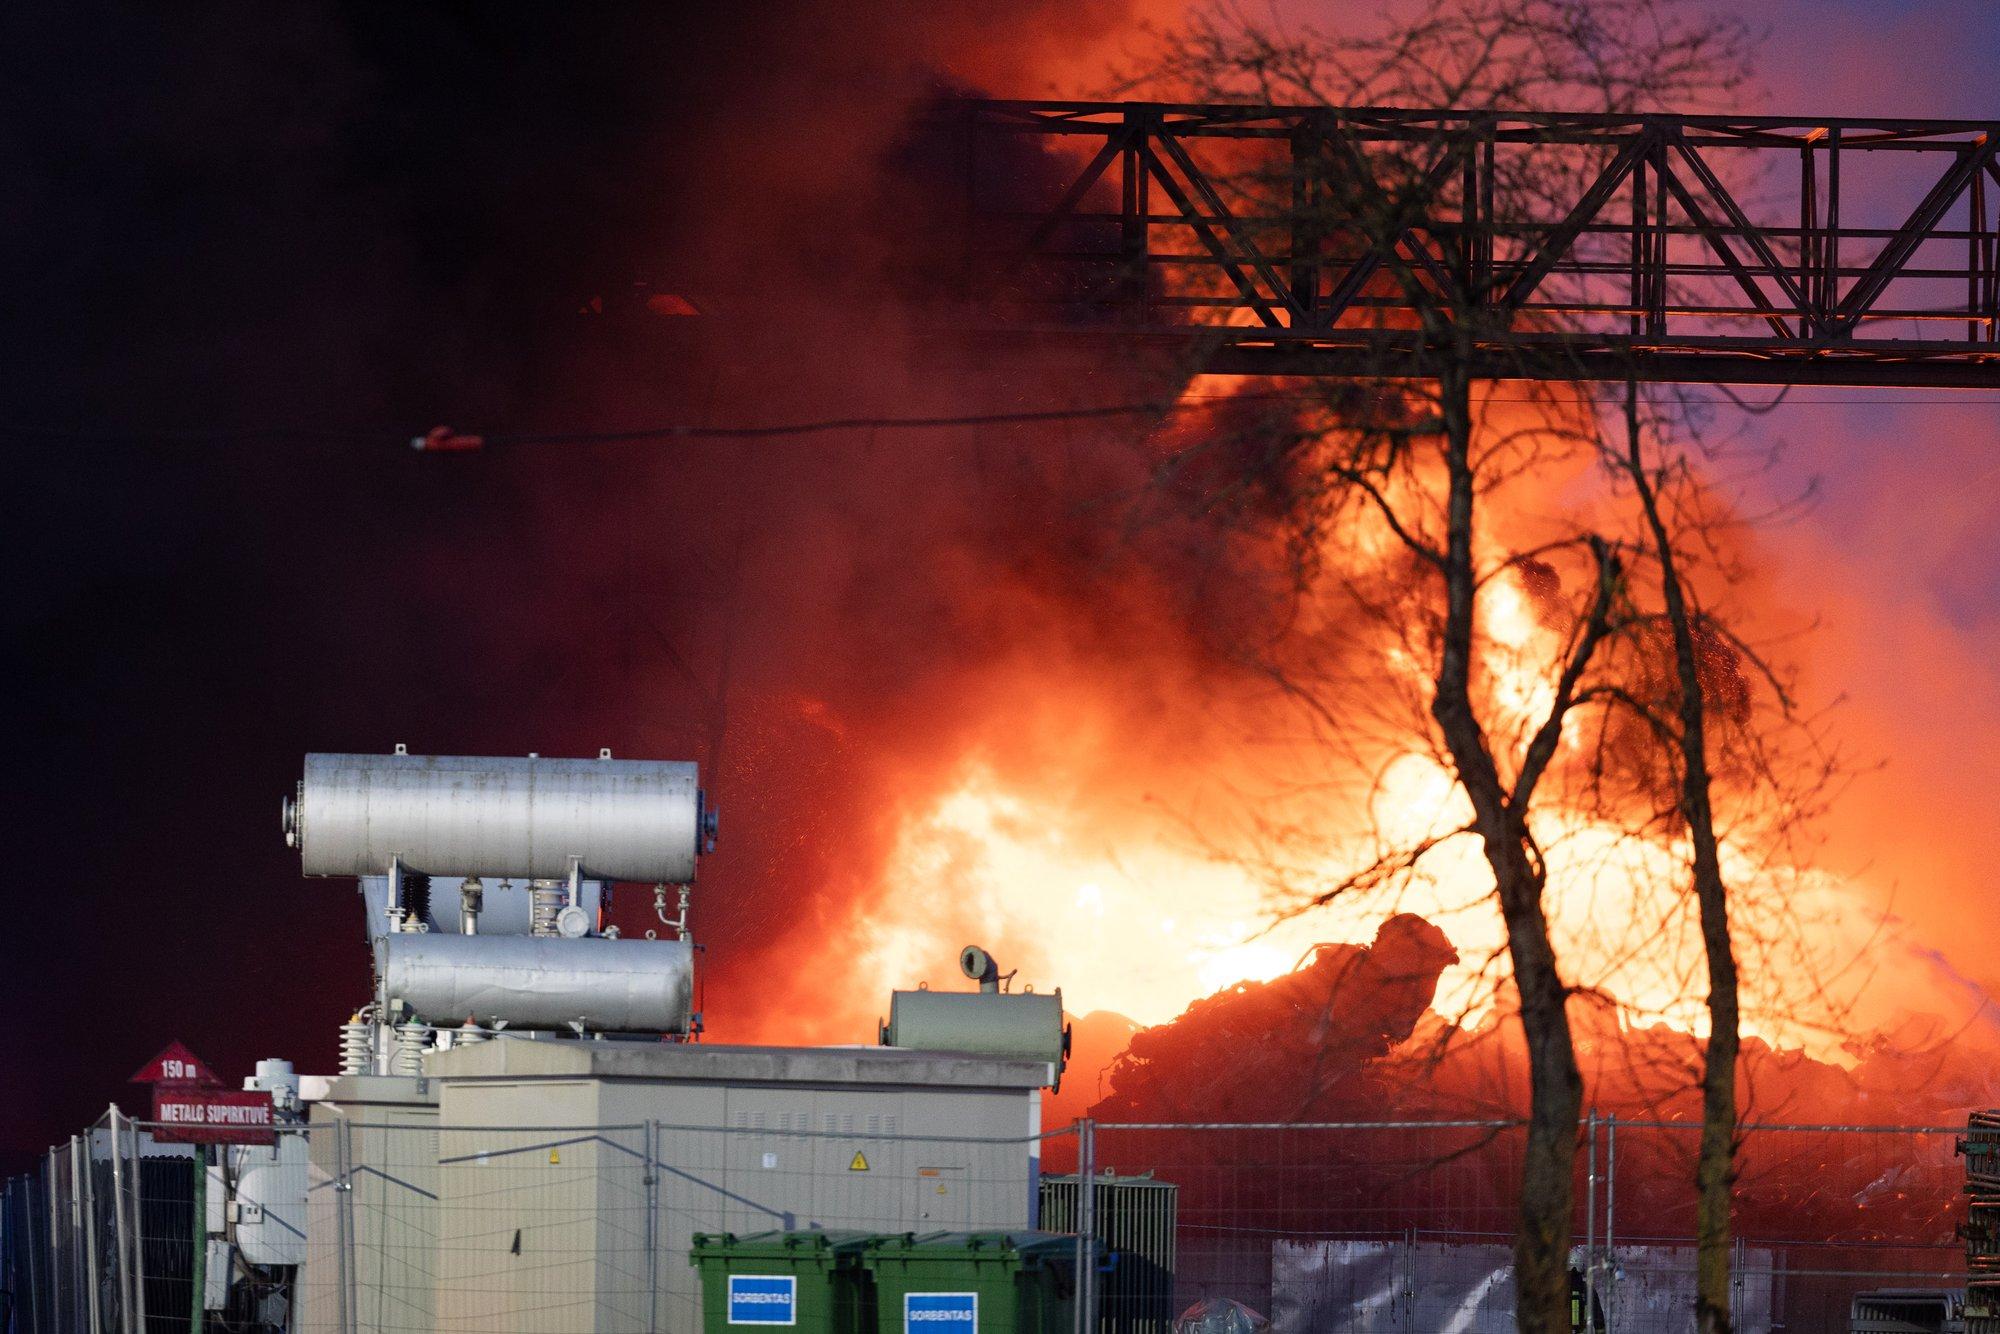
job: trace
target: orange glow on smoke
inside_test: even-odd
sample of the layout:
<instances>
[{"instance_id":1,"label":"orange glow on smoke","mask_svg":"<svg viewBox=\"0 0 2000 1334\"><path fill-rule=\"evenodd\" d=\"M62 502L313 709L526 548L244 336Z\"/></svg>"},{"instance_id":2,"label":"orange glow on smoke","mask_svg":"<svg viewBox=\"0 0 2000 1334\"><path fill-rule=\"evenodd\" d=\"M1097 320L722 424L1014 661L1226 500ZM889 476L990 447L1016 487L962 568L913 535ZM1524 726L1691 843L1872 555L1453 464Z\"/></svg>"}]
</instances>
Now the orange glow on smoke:
<instances>
[{"instance_id":1,"label":"orange glow on smoke","mask_svg":"<svg viewBox=\"0 0 2000 1334\"><path fill-rule=\"evenodd\" d=\"M1369 942L1391 912L1420 912L1448 934L1459 952L1435 1003L1440 1015L1475 1022L1504 1002L1504 953L1485 864L1469 839L1446 844L1401 891L1357 894L1274 924L1279 902L1254 859L1285 861L1297 880L1336 878L1381 848L1462 824L1462 802L1437 755L1389 740L1428 693L1422 636L1374 638L1348 675L1371 680L1374 710L1345 738L1316 737L1255 675L1191 647L1176 599L1196 560L1103 575L1108 556L1120 518L1088 503L1144 488L1118 442L1052 430L869 439L865 452L780 451L762 472L733 456L713 469L717 493L750 479L753 514L779 513L739 611L779 678L737 688L763 705L762 732L731 721L732 801L786 794L764 850L726 840L716 871L758 891L714 914L715 1031L729 1040L869 1041L892 988L966 985L953 967L959 945L977 940L1039 990L1060 986L1072 1014L1104 1010L1159 1024L1222 986L1283 974L1318 941ZM1978 712L1999 687L2000 633L1990 620L1965 633L1914 591L1934 529L1909 515L1946 512L1967 477L1985 476L1991 414L1972 407L1955 428L1967 443L1959 466L1919 480L1898 440L1881 441L1882 533L1814 548L1810 532L1781 529L1741 541L1756 578L1739 591L1760 629L1780 638L1824 610L1829 629L1785 646L1817 670L1802 683L1809 702L1858 699L1837 721L1863 774L1827 822L1823 869L1799 870L1740 830L1726 870L1736 891L1752 1032L1839 1057L1838 1029L1895 1031L1908 1013L1930 1011L1950 1033L1987 1011L1985 941L1995 826L1979 774L2000 768L2000 734ZM1537 829L1552 862L1548 904L1569 981L1617 997L1627 1023L1659 1017L1698 1033L1705 985L1681 847L1633 841L1580 814L1551 810ZM996 94L1086 93L1131 31L1128 12L1178 7L1111 0L1076 13L1037 3L1002 26L942 16L922 30L922 65ZM731 143L745 179L784 182L809 202L765 199L728 237L732 255L774 251L760 218L799 216L815 237L837 219L934 86L925 78L886 98L873 72L841 109L861 126L847 152L777 134ZM1002 369L1006 394L988 402L978 375L941 375L937 359L887 339L856 365L799 357L788 377L824 373L826 396L856 379L868 410L947 414L1026 403L1153 401L1159 387L1115 360L1047 376L1038 361ZM1529 587L1509 573L1481 593L1479 674L1500 749L1548 707L1553 639ZM1491 503L1498 548L1535 548L1593 502L1588 459L1568 459ZM1386 527L1362 522L1343 532L1340 567L1380 574L1402 556ZM1309 599L1290 609L1291 631L1338 633L1338 613ZM1264 821L1312 827L1317 847L1269 847ZM1235 378L1198 378L1189 395L1223 400L1252 386ZM743 415L785 417L761 372ZM878 263L878 231L850 225L841 239ZM1198 416L1165 425L1171 443L1193 442L1207 424ZM813 417L824 401L800 389L790 415ZM1043 185L1058 193L1081 161L1052 167ZM800 957L839 960L837 974L797 969ZM1885 779L1866 770L1883 757L1907 764ZM1533 425L1524 407L1496 426Z\"/></svg>"},{"instance_id":2,"label":"orange glow on smoke","mask_svg":"<svg viewBox=\"0 0 2000 1334\"><path fill-rule=\"evenodd\" d=\"M921 980L940 987L964 986L948 969L960 944L985 941L1032 986L1061 986L1069 1012L1113 1011L1145 1025L1166 1022L1195 1000L1243 980L1268 980L1293 969L1317 942L1367 943L1393 911L1416 912L1444 928L1462 956L1445 974L1434 1008L1451 1019L1474 1026L1494 1014L1496 981L1505 975L1502 928L1490 899L1490 875L1474 840L1460 839L1427 857L1421 876L1397 892L1353 894L1311 913L1272 924L1271 892L1245 869L1191 849L1172 821L1138 813L1117 837L1065 825L1070 794L1009 790L975 763L957 785L905 822L886 871L884 894L867 909L867 934L855 970L861 991L879 996ZM1680 849L1635 841L1605 824L1557 814L1541 825L1551 864L1549 913L1569 977L1618 998L1630 1020L1664 1019L1692 1032L1704 1032L1702 955L1693 907L1683 894L1685 858ZM1793 971L1761 970L1747 979L1748 1032L1825 1057L1839 1053L1834 1000L1862 978L1841 972L1878 927L1858 889L1820 873L1773 871L1739 855L1726 868L1745 905L1745 935L1768 926L1757 918L1792 911L1813 921L1808 958L1792 960ZM1427 757L1411 755L1389 766L1375 797L1384 830L1416 837L1463 821L1462 799L1447 773ZM1833 978L1834 996L1786 993L1786 977Z\"/></svg>"},{"instance_id":3,"label":"orange glow on smoke","mask_svg":"<svg viewBox=\"0 0 2000 1334\"><path fill-rule=\"evenodd\" d=\"M856 988L869 997L910 985L965 986L949 969L960 944L982 942L1038 989L1060 986L1071 1014L1110 1010L1145 1025L1169 1021L1193 1001L1243 980L1268 980L1294 969L1318 942L1366 943L1393 912L1416 912L1446 931L1461 957L1443 976L1434 1009L1450 1021L1477 1027L1505 1007L1506 942L1478 841L1462 836L1438 846L1395 888L1351 892L1304 913L1256 865L1254 821L1267 814L1317 831L1311 860L1290 865L1289 882L1334 882L1389 846L1407 845L1467 825L1470 808L1438 755L1371 742L1351 756L1290 740L1245 742L1230 761L1190 771L1173 761L1124 756L1118 682L1032 668L1007 676L988 693L986 734L998 748L1024 717L1047 738L1048 764L992 764L975 739L939 791L909 801L882 873L881 891L855 922ZM1744 972L1745 1033L1825 1059L1843 1060L1843 1043L1860 1027L1891 1024L1913 1006L1965 1017L1965 1004L1930 974L1906 928L1884 914L1885 885L1785 863L1738 832L1724 851ZM1607 819L1553 807L1534 826L1549 863L1548 913L1568 980L1614 1000L1625 1023L1665 1022L1695 1035L1705 1031L1705 968L1683 844L1633 836ZM1477 606L1484 711L1505 771L1553 700L1553 662L1564 641L1517 571L1505 571L1482 588ZM1405 638L1376 642L1374 670L1382 692L1427 702L1430 669ZM1378 523L1345 532L1340 560L1384 565L1398 554ZM1267 737L1284 727L1265 706L1244 706L1228 725ZM1893 959L1899 980L1892 994L1878 987L1871 957ZM1574 716L1560 750L1581 745ZM1190 696L1179 708L1215 708Z\"/></svg>"}]
</instances>

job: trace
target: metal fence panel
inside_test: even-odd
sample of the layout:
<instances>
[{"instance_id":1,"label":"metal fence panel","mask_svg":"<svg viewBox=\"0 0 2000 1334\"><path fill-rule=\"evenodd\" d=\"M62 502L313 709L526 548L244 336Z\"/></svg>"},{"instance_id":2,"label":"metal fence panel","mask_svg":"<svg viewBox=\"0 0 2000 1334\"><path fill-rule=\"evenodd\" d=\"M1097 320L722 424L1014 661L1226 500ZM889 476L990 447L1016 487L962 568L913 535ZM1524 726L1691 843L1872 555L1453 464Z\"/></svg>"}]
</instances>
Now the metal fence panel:
<instances>
[{"instance_id":1,"label":"metal fence panel","mask_svg":"<svg viewBox=\"0 0 2000 1334\"><path fill-rule=\"evenodd\" d=\"M1466 1334L1502 1334L1514 1329L1514 1295L1511 1246L1486 1243L1454 1244L1415 1241L1408 1246L1407 1270L1411 1291L1407 1331L1451 1331ZM1338 1327L1331 1322L1321 1328Z\"/></svg>"},{"instance_id":2,"label":"metal fence panel","mask_svg":"<svg viewBox=\"0 0 2000 1334\"><path fill-rule=\"evenodd\" d=\"M1232 1297L1271 1315L1280 1334L1494 1334L1512 1327L1511 1252L1522 1127L1512 1122L1083 1126L1031 1139L911 1133L892 1114L831 1112L808 1097L760 1102L709 1125L445 1126L381 1103L285 1132L289 1147L240 1153L202 1174L186 1146L156 1145L122 1117L52 1149L39 1170L0 1189L1 1334L191 1334L204 1269L209 1327L267 1325L307 1334L421 1331L690 1331L699 1327L699 1282L687 1256L694 1233L816 1227L894 1232L989 1227L1086 1231L1117 1255L1113 1268L1082 1285L1101 1334L1163 1334L1173 1314L1202 1297ZM1963 1288L1963 1197L1952 1128L1747 1126L1739 1160L1732 1304L1743 1334L1844 1329L1857 1293ZM1618 1334L1663 1334L1688 1328L1694 1281L1694 1125L1606 1120L1581 1126L1573 1270ZM285 1172L303 1173L304 1219L283 1183ZM233 1183L238 1209L224 1211L225 1183ZM269 1180L246 1195L253 1167Z\"/></svg>"}]
</instances>

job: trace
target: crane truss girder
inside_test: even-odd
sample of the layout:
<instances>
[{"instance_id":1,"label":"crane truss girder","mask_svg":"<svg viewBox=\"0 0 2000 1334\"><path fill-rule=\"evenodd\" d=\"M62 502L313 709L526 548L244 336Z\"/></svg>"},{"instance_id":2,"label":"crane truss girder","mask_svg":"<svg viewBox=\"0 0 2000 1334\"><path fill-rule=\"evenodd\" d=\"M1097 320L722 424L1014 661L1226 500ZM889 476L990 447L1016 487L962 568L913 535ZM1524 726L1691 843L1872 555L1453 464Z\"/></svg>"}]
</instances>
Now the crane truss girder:
<instances>
[{"instance_id":1,"label":"crane truss girder","mask_svg":"<svg viewBox=\"0 0 2000 1334\"><path fill-rule=\"evenodd\" d=\"M978 101L957 104L950 126L962 148L965 284L991 328L1046 339L1116 336L1190 346L1214 373L1309 375L1421 375L1448 354L1483 377L2000 388L2000 122L1515 113L1140 103Z\"/></svg>"}]
</instances>

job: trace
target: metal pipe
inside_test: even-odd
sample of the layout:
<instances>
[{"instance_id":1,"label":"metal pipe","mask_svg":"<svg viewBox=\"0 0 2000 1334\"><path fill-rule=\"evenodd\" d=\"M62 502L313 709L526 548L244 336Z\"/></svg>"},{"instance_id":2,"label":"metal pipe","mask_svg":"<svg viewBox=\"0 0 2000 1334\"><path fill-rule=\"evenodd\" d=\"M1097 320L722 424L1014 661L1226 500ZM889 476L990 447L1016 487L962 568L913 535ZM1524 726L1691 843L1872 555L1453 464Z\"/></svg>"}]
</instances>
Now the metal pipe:
<instances>
[{"instance_id":1,"label":"metal pipe","mask_svg":"<svg viewBox=\"0 0 2000 1334\"><path fill-rule=\"evenodd\" d=\"M690 886L683 882L678 888L678 915L672 919L667 916L665 902L665 884L654 885L654 910L657 918L661 924L674 930L678 939L687 940L691 934L689 927Z\"/></svg>"},{"instance_id":2,"label":"metal pipe","mask_svg":"<svg viewBox=\"0 0 2000 1334\"><path fill-rule=\"evenodd\" d=\"M961 970L965 976L977 982L981 993L997 993L999 989L999 973L997 963L987 951L977 945L968 945L961 951L960 962Z\"/></svg>"},{"instance_id":3,"label":"metal pipe","mask_svg":"<svg viewBox=\"0 0 2000 1334\"><path fill-rule=\"evenodd\" d=\"M388 930L393 932L403 930L405 914L403 910L404 894L401 856L391 856L387 870L387 894L385 908Z\"/></svg>"},{"instance_id":4,"label":"metal pipe","mask_svg":"<svg viewBox=\"0 0 2000 1334\"><path fill-rule=\"evenodd\" d=\"M461 917L460 926L462 935L471 936L477 934L479 916L483 906L483 882L477 877L467 877L461 884L460 890L461 902Z\"/></svg>"},{"instance_id":5,"label":"metal pipe","mask_svg":"<svg viewBox=\"0 0 2000 1334\"><path fill-rule=\"evenodd\" d=\"M452 934L526 935L532 932L533 881L472 877L427 876L428 896L420 895L417 874L406 870L404 901L407 914L406 929ZM386 875L371 875L357 879L367 914L367 935L370 940L387 932L388 881ZM581 916L591 920L610 903L609 886L587 877L582 881ZM464 914L468 882L471 887L476 920L468 934ZM564 892L558 887L551 894L555 911L561 911ZM428 912L421 905L427 896Z\"/></svg>"}]
</instances>

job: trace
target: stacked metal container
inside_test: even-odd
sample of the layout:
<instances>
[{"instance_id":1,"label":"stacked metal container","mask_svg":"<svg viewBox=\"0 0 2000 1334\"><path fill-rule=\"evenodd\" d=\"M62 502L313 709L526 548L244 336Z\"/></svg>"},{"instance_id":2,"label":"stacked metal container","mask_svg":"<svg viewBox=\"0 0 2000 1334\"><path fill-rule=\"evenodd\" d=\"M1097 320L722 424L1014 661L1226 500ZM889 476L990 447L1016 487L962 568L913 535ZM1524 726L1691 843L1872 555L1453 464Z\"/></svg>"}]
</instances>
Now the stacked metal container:
<instances>
[{"instance_id":1,"label":"stacked metal container","mask_svg":"<svg viewBox=\"0 0 2000 1334\"><path fill-rule=\"evenodd\" d=\"M2000 1111L1982 1111L1969 1115L1966 1135L1958 1141L1957 1150L1966 1163L1966 1191L1970 1198L1967 1220L1959 1231L1966 1243L1968 1276L1965 1310L1967 1334L2000 1334Z\"/></svg>"}]
</instances>

